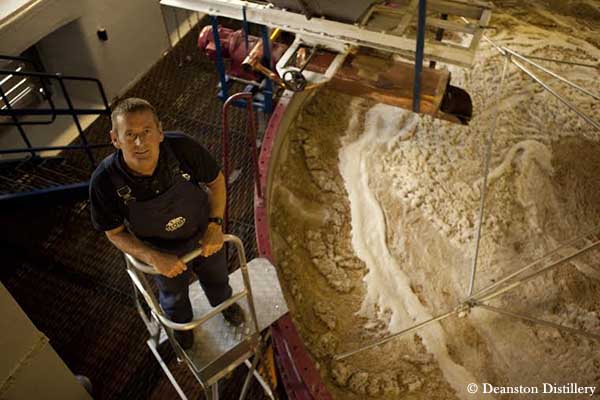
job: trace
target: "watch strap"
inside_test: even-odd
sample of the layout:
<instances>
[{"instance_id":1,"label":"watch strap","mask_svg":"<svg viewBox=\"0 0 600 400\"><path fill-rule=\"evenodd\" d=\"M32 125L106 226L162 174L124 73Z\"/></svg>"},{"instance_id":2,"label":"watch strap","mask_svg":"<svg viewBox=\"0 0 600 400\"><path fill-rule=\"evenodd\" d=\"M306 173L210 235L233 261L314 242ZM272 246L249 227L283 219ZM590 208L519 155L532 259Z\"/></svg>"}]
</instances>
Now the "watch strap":
<instances>
[{"instance_id":1,"label":"watch strap","mask_svg":"<svg viewBox=\"0 0 600 400\"><path fill-rule=\"evenodd\" d=\"M209 217L208 220L209 223L212 222L222 226L223 224L223 219L219 217Z\"/></svg>"}]
</instances>

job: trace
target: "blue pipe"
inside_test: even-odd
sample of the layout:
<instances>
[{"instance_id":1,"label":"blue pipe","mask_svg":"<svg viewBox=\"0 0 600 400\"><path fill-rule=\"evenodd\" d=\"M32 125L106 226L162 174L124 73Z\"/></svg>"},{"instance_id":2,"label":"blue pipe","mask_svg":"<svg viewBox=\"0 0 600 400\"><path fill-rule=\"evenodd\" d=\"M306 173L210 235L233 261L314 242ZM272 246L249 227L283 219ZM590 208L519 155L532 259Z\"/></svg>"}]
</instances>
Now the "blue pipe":
<instances>
[{"instance_id":1,"label":"blue pipe","mask_svg":"<svg viewBox=\"0 0 600 400\"><path fill-rule=\"evenodd\" d=\"M413 88L413 110L416 114L420 112L421 76L423 66L424 52L425 26L426 18L426 0L419 0L418 11L417 39L416 48L415 66Z\"/></svg>"},{"instance_id":2,"label":"blue pipe","mask_svg":"<svg viewBox=\"0 0 600 400\"><path fill-rule=\"evenodd\" d=\"M216 16L210 16L213 32L213 36L215 44L216 56L216 64L221 86L221 91L220 96L223 100L229 98L228 93L227 80L225 68L223 60L222 51L220 40L218 32L218 21Z\"/></svg>"},{"instance_id":3,"label":"blue pipe","mask_svg":"<svg viewBox=\"0 0 600 400\"><path fill-rule=\"evenodd\" d=\"M263 58L262 62L268 69L272 69L271 46L268 28L261 24L261 32L263 43ZM269 78L265 78L265 89L263 90L264 100L264 112L268 114L272 113L273 107L273 82Z\"/></svg>"}]
</instances>

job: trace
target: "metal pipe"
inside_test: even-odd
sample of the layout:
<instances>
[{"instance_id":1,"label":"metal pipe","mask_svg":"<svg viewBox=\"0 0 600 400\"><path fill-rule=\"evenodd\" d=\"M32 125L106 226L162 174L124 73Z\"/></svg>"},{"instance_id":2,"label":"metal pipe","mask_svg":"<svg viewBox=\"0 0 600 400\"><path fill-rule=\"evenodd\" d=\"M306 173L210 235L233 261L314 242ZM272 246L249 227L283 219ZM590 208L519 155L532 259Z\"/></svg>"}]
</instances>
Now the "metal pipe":
<instances>
[{"instance_id":1,"label":"metal pipe","mask_svg":"<svg viewBox=\"0 0 600 400\"><path fill-rule=\"evenodd\" d=\"M576 258L576 257L589 251L600 245L600 240L599 240L587 246L573 254L562 258L559 260L517 281L495 292L486 295L480 298L475 298L476 301L487 301L492 299L508 291L520 286L526 282L552 268Z\"/></svg>"},{"instance_id":2,"label":"metal pipe","mask_svg":"<svg viewBox=\"0 0 600 400\"><path fill-rule=\"evenodd\" d=\"M271 389L269 385L257 371L254 371L254 376L257 380L270 400L275 400L275 398ZM252 364L251 364L247 359L243 363L250 369Z\"/></svg>"},{"instance_id":3,"label":"metal pipe","mask_svg":"<svg viewBox=\"0 0 600 400\"><path fill-rule=\"evenodd\" d=\"M210 17L212 28L213 38L215 46L215 51L216 55L215 60L219 77L221 88L221 95L225 100L228 96L228 88L222 52L221 43L218 31L219 27L217 17L211 15Z\"/></svg>"},{"instance_id":4,"label":"metal pipe","mask_svg":"<svg viewBox=\"0 0 600 400\"><path fill-rule=\"evenodd\" d=\"M269 37L264 31L263 33L263 40L256 43L242 62L242 67L248 70L254 70L265 76L265 77L274 81L283 88L285 88L285 84L277 74L271 69L270 58L269 40L274 40L279 36L280 30L276 28ZM263 65L264 61L267 65Z\"/></svg>"},{"instance_id":5,"label":"metal pipe","mask_svg":"<svg viewBox=\"0 0 600 400\"><path fill-rule=\"evenodd\" d=\"M258 347L257 351L255 352L254 357L248 372L245 378L239 398L239 400L245 400L249 387L250 381L256 369L259 360L262 354L262 342Z\"/></svg>"},{"instance_id":6,"label":"metal pipe","mask_svg":"<svg viewBox=\"0 0 600 400\"><path fill-rule=\"evenodd\" d=\"M136 285L135 285L132 280L132 283L134 291L133 297L134 297L135 306L147 329L151 336L155 334L157 332L153 332L151 328L152 324L152 322L148 317L141 304L139 300L139 298Z\"/></svg>"},{"instance_id":7,"label":"metal pipe","mask_svg":"<svg viewBox=\"0 0 600 400\"><path fill-rule=\"evenodd\" d=\"M275 69L274 68L271 51L271 40L269 35L267 26L261 24L260 28L264 50L263 59L269 70ZM263 109L265 113L271 113L273 109L273 81L271 77L268 77L264 84L263 94L264 100L264 107ZM273 33L273 40L276 38L280 31L277 28ZM274 76L278 76L275 72Z\"/></svg>"},{"instance_id":8,"label":"metal pipe","mask_svg":"<svg viewBox=\"0 0 600 400\"><path fill-rule=\"evenodd\" d=\"M333 357L334 360L341 360L349 357L360 352L364 351L388 342L393 339L415 331L430 324L447 318L459 312L457 308L453 310L432 318L417 324L411 327L392 334L385 337L372 342L366 345L364 345L354 350L339 354L338 354Z\"/></svg>"},{"instance_id":9,"label":"metal pipe","mask_svg":"<svg viewBox=\"0 0 600 400\"><path fill-rule=\"evenodd\" d=\"M415 68L413 86L413 112L420 113L421 78L421 75L423 66L424 52L425 29L426 19L426 0L419 0L418 11L417 37L416 42Z\"/></svg>"},{"instance_id":10,"label":"metal pipe","mask_svg":"<svg viewBox=\"0 0 600 400\"><path fill-rule=\"evenodd\" d=\"M111 113L111 111L107 96L104 90L103 86L99 80L97 80L96 83L104 104L105 108L105 110L104 111L109 114Z\"/></svg>"},{"instance_id":11,"label":"metal pipe","mask_svg":"<svg viewBox=\"0 0 600 400\"><path fill-rule=\"evenodd\" d=\"M5 75L12 74L16 76L26 76L41 77L53 79L58 79L59 74L33 71L20 71L0 69L0 75ZM67 80L76 80L80 81L101 82L96 78L86 77L67 75L60 75L60 79Z\"/></svg>"},{"instance_id":12,"label":"metal pipe","mask_svg":"<svg viewBox=\"0 0 600 400\"><path fill-rule=\"evenodd\" d=\"M546 73L563 82L572 87L581 91L597 100L600 100L600 96L598 96L584 88L576 84L556 73L544 67L539 64L532 61L526 57L521 55L518 53L506 47L503 47L505 51L509 53L513 56L518 58L521 60L530 64Z\"/></svg>"},{"instance_id":13,"label":"metal pipe","mask_svg":"<svg viewBox=\"0 0 600 400\"><path fill-rule=\"evenodd\" d=\"M215 316L223 311L234 303L242 299L248 295L248 292L246 290L242 290L227 299L214 308L208 313L199 318L186 323L177 323L172 321L166 317L161 314L158 314L158 318L159 318L162 324L169 328L176 330L191 330L204 323Z\"/></svg>"},{"instance_id":14,"label":"metal pipe","mask_svg":"<svg viewBox=\"0 0 600 400\"><path fill-rule=\"evenodd\" d=\"M589 123L597 129L600 130L600 124L593 120L571 103L544 82L532 72L520 63L511 57L511 62L519 68L548 91L555 97Z\"/></svg>"},{"instance_id":15,"label":"metal pipe","mask_svg":"<svg viewBox=\"0 0 600 400\"><path fill-rule=\"evenodd\" d=\"M219 398L219 383L217 380L215 383L211 385L210 390L210 394L211 400L218 400Z\"/></svg>"},{"instance_id":16,"label":"metal pipe","mask_svg":"<svg viewBox=\"0 0 600 400\"><path fill-rule=\"evenodd\" d=\"M588 337L592 339L600 341L600 335L577 329L569 327L548 321L513 312L508 311L495 307L484 304L478 303L476 305L484 309L504 315L519 319L554 328L568 332Z\"/></svg>"},{"instance_id":17,"label":"metal pipe","mask_svg":"<svg viewBox=\"0 0 600 400\"><path fill-rule=\"evenodd\" d=\"M369 349L385 343L397 337L407 334L423 327L437 321L445 319L459 312L464 308L470 308L474 306L483 306L480 302L488 301L495 297L524 283L524 282L542 273L547 270L572 259L592 249L600 244L600 239L591 245L590 245L574 254L563 258L552 265L548 266L541 270L527 277L523 280L517 282L487 296L480 299L476 299L470 298L459 305L453 310L446 313L422 322L411 327L370 343L354 350L336 355L332 358L335 360L342 360L355 354Z\"/></svg>"},{"instance_id":18,"label":"metal pipe","mask_svg":"<svg viewBox=\"0 0 600 400\"><path fill-rule=\"evenodd\" d=\"M497 96L494 109L494 117L486 146L486 153L484 165L484 170L478 218L478 222L475 241L475 248L471 270L469 286L468 296L472 295L474 288L477 265L478 260L482 228L484 216L485 202L487 190L487 184L491 160L492 154L493 137L496 129L503 86L509 60L505 59L501 75L500 83L497 92Z\"/></svg>"},{"instance_id":19,"label":"metal pipe","mask_svg":"<svg viewBox=\"0 0 600 400\"><path fill-rule=\"evenodd\" d=\"M132 267L144 273L155 275L160 274L156 269L136 259L130 255L124 252L126 261L129 267L127 271L135 285L151 307L163 325L169 328L177 330L190 330L203 323L236 302L247 296L251 315L254 323L255 330L258 334L259 330L252 294L243 244L239 238L233 235L224 234L224 242L232 242L237 250L245 289L233 295L202 317L186 323L176 323L165 317L161 311L157 301L151 291L145 288L141 279L137 274L131 267ZM194 250L181 257L181 259L191 260L201 254Z\"/></svg>"},{"instance_id":20,"label":"metal pipe","mask_svg":"<svg viewBox=\"0 0 600 400\"><path fill-rule=\"evenodd\" d=\"M167 376L171 383L182 400L187 400L187 397L167 366L160 355L154 344L149 340L147 342L148 346L152 352L159 363L163 371Z\"/></svg>"},{"instance_id":21,"label":"metal pipe","mask_svg":"<svg viewBox=\"0 0 600 400\"><path fill-rule=\"evenodd\" d=\"M3 85L10 80L13 76L12 74L8 74L4 79L0 80L0 85ZM15 71L18 72L22 70L22 66L20 66L16 68Z\"/></svg>"},{"instance_id":22,"label":"metal pipe","mask_svg":"<svg viewBox=\"0 0 600 400\"><path fill-rule=\"evenodd\" d=\"M600 69L600 65L589 64L583 63L574 62L563 60L558 60L550 58L535 56L527 55L529 56L525 56L529 59L533 59L552 62L556 63L563 64L578 66L597 69Z\"/></svg>"},{"instance_id":23,"label":"metal pipe","mask_svg":"<svg viewBox=\"0 0 600 400\"><path fill-rule=\"evenodd\" d=\"M158 303L154 297L154 294L150 295L150 292L145 288L136 272L131 268L127 268L126 271L130 277L130 278L137 289L144 298L149 306L154 310L160 310ZM156 313L158 318L162 321L160 313Z\"/></svg>"},{"instance_id":24,"label":"metal pipe","mask_svg":"<svg viewBox=\"0 0 600 400\"><path fill-rule=\"evenodd\" d=\"M246 290L248 294L248 304L256 333L258 334L260 332L256 313L248 270L244 247L242 242L238 237L231 235L231 241L234 245L236 247L241 271L244 284Z\"/></svg>"},{"instance_id":25,"label":"metal pipe","mask_svg":"<svg viewBox=\"0 0 600 400\"><path fill-rule=\"evenodd\" d=\"M542 256L525 266L514 272L494 283L486 287L481 289L477 292L470 296L463 301L467 302L474 299L491 290L499 286L518 275L519 275L527 270L532 268L550 256L556 253L560 250L575 243L576 242L586 237L600 232L600 226L597 227L587 232L564 243L558 247Z\"/></svg>"},{"instance_id":26,"label":"metal pipe","mask_svg":"<svg viewBox=\"0 0 600 400\"><path fill-rule=\"evenodd\" d=\"M4 94L7 96L9 95L20 86L28 80L25 78L21 80Z\"/></svg>"},{"instance_id":27,"label":"metal pipe","mask_svg":"<svg viewBox=\"0 0 600 400\"><path fill-rule=\"evenodd\" d=\"M32 145L27 136L16 115L17 114L11 113L13 114L9 114L21 137L28 149L29 150L26 151L30 153L32 158L36 158L37 156L36 152L32 149ZM9 100L4 91L0 85L0 96L4 102L7 108L8 112L12 111L12 107Z\"/></svg>"},{"instance_id":28,"label":"metal pipe","mask_svg":"<svg viewBox=\"0 0 600 400\"><path fill-rule=\"evenodd\" d=\"M21 99L27 95L33 90L29 86L27 87L12 99L12 104L17 104ZM8 107L4 106L3 105L2 109L6 109Z\"/></svg>"},{"instance_id":29,"label":"metal pipe","mask_svg":"<svg viewBox=\"0 0 600 400\"><path fill-rule=\"evenodd\" d=\"M262 190L260 184L260 178L258 166L258 155L256 147L256 140L257 136L255 119L253 105L253 94L249 92L241 92L233 95L226 100L223 107L222 125L223 123L222 140L223 145L222 150L223 165L228 164L229 159L228 148L229 127L228 120L228 111L232 104L240 99L244 99L246 103L246 108L248 117L247 124L247 142L250 147L253 165L253 173L255 186L258 197L262 200ZM228 169L224 168L224 172L228 173Z\"/></svg>"},{"instance_id":30,"label":"metal pipe","mask_svg":"<svg viewBox=\"0 0 600 400\"><path fill-rule=\"evenodd\" d=\"M94 170L96 167L96 162L94 157L89 147L87 139L84 134L83 128L81 126L77 115L74 111L74 107L63 80L60 74L57 74L58 80L63 93L63 95L71 113L73 119L78 130L79 136L83 144L84 149Z\"/></svg>"},{"instance_id":31,"label":"metal pipe","mask_svg":"<svg viewBox=\"0 0 600 400\"><path fill-rule=\"evenodd\" d=\"M247 57L249 53L249 25L247 20L246 11L246 6L242 7L243 26L245 53Z\"/></svg>"},{"instance_id":32,"label":"metal pipe","mask_svg":"<svg viewBox=\"0 0 600 400\"><path fill-rule=\"evenodd\" d=\"M558 93L544 82L532 72L527 69L527 68L511 57L509 57L511 62L532 78L535 81L548 91L560 101L575 112L587 122L589 123L597 129L600 130L600 124L596 122L589 117L581 111L574 105L564 98ZM512 56L514 52L510 53L508 48L499 46L491 40L484 35L483 34L483 38L491 44L503 55L508 56L509 53ZM467 20L463 18L463 20Z\"/></svg>"}]
</instances>

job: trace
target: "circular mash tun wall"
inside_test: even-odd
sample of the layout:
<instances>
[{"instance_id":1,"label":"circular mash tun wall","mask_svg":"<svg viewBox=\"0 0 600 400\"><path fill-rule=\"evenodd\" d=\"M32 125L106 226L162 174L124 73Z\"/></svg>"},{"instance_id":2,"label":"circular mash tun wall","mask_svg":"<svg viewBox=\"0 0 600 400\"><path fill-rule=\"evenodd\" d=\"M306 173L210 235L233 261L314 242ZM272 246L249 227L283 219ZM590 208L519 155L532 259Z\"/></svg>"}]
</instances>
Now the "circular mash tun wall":
<instances>
[{"instance_id":1,"label":"circular mash tun wall","mask_svg":"<svg viewBox=\"0 0 600 400\"><path fill-rule=\"evenodd\" d=\"M325 90L313 94L287 133L279 154L271 198L270 217L272 248L291 313L331 393L338 399L461 399L480 398L467 392L468 383L543 388L543 383L600 386L600 343L592 339L476 308L462 318L452 317L337 362L334 356L450 310L467 296L479 207L485 143L493 120L504 58L484 39L472 70L451 68L453 84L465 88L474 100L474 119L465 127ZM497 126L494 138L475 290L484 288L551 251L564 242L600 225L600 133L510 63L500 97ZM591 1L531 2L498 1L487 35L492 41L526 55L599 65L600 3ZM595 250L557 267L490 301L489 305L594 333L600 333L600 309L599 250ZM600 91L598 68L539 62L597 95ZM600 120L598 101L541 73L548 83L596 121ZM497 395L514 400L527 397L523 394ZM541 398L565 398L557 394L540 394Z\"/></svg>"}]
</instances>

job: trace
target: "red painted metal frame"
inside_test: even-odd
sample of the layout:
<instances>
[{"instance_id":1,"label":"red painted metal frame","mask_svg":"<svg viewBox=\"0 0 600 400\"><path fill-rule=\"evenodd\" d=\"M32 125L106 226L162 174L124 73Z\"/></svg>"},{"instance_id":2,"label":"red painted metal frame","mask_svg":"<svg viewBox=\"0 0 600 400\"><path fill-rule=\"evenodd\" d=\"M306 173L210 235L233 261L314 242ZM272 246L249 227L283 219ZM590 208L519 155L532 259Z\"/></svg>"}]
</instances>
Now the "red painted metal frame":
<instances>
[{"instance_id":1,"label":"red painted metal frame","mask_svg":"<svg viewBox=\"0 0 600 400\"><path fill-rule=\"evenodd\" d=\"M295 327L289 313L279 319L272 327L272 336L276 352L276 357L280 370L284 386L289 399L296 400L331 400L332 396L322 382L318 371ZM259 256L269 259L274 264L270 242L266 195L269 165L277 132L287 107L292 97L284 95L280 100L271 117L264 136L258 164L258 175L260 179L260 190L255 191L255 223Z\"/></svg>"}]
</instances>

